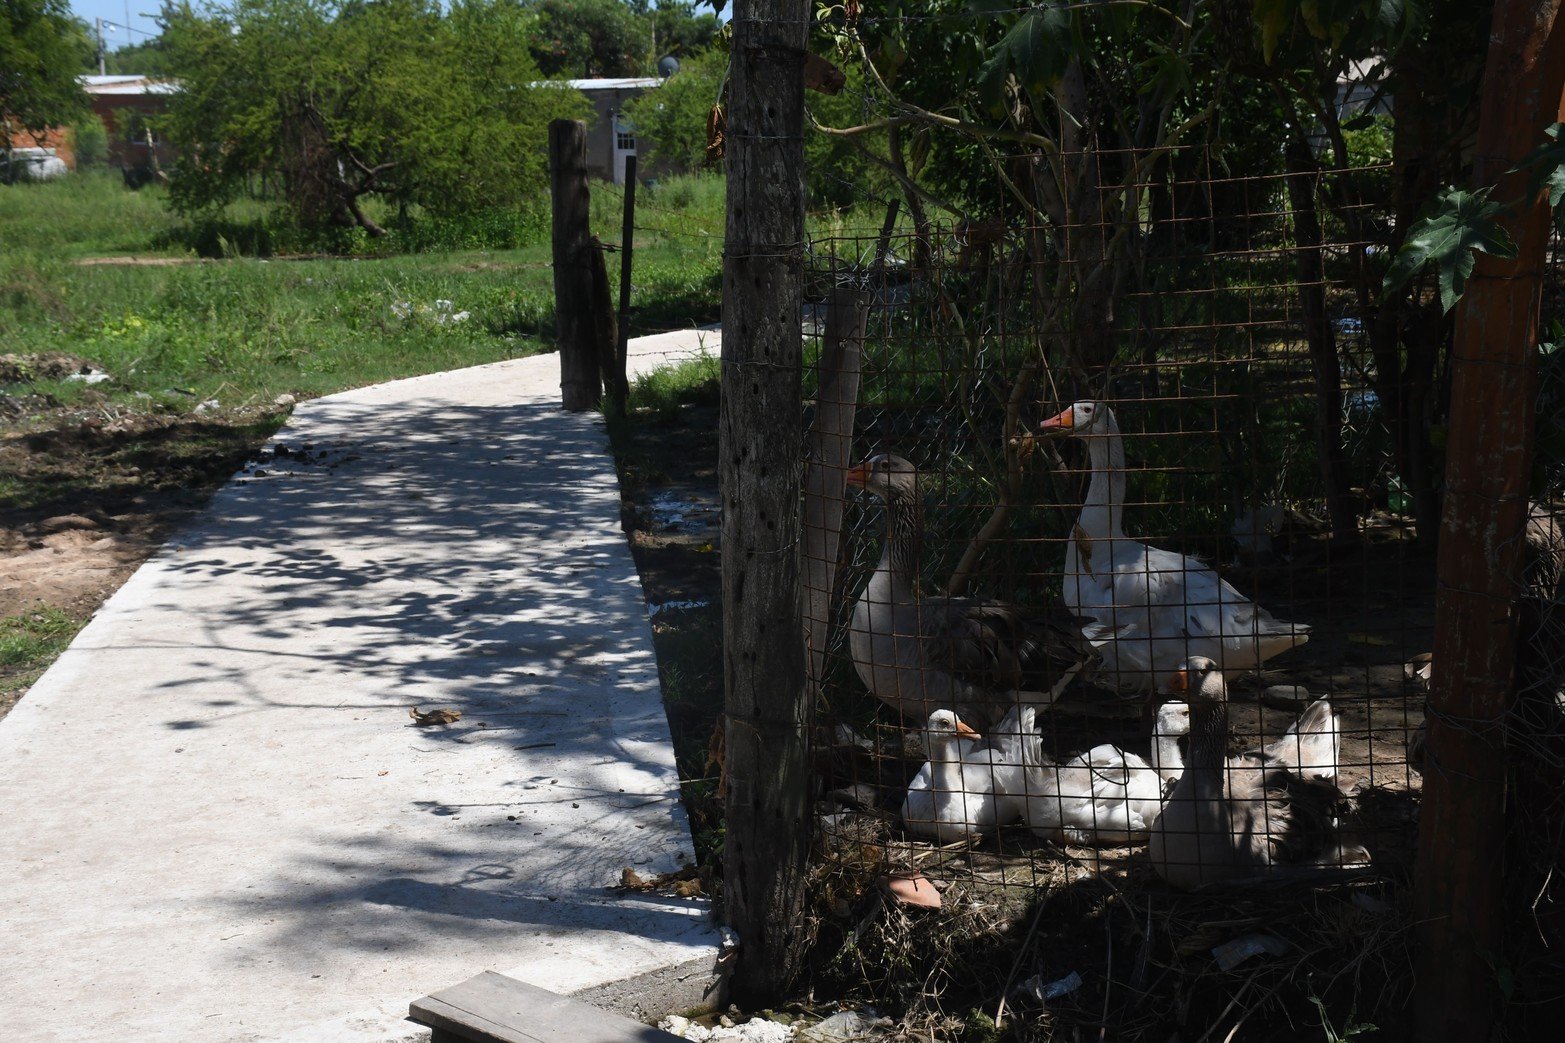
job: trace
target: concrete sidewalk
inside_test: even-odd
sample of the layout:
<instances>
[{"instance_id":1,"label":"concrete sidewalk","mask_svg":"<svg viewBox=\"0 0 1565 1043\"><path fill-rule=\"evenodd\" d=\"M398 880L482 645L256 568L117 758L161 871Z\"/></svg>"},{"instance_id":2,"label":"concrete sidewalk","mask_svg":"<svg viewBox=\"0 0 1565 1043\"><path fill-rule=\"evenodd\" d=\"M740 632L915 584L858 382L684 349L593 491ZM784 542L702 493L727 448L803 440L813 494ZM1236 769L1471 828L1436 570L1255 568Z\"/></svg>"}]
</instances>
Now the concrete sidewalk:
<instances>
[{"instance_id":1,"label":"concrete sidewalk","mask_svg":"<svg viewBox=\"0 0 1565 1043\"><path fill-rule=\"evenodd\" d=\"M403 1018L410 1000L490 968L562 993L675 967L709 968L717 945L704 902L608 892L627 865L645 874L674 868L692 857L639 581L621 529L617 481L600 420L558 411L558 356L549 355L380 385L304 403L276 440L294 450L229 483L194 524L130 579L0 726L0 872L9 895L0 916L0 984L8 1040L392 1040L420 1036ZM717 347L717 333L648 337L632 344L636 371ZM411 705L461 709L454 726L419 728L408 716Z\"/></svg>"}]
</instances>

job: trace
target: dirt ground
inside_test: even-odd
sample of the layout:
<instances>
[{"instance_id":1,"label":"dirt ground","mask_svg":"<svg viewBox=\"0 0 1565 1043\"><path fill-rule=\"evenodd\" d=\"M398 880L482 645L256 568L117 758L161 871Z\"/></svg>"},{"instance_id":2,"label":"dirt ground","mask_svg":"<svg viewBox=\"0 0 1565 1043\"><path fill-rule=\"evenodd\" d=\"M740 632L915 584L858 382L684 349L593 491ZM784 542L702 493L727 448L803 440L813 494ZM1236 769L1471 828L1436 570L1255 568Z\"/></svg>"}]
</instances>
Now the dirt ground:
<instances>
[{"instance_id":1,"label":"dirt ground","mask_svg":"<svg viewBox=\"0 0 1565 1043\"><path fill-rule=\"evenodd\" d=\"M0 618L59 613L81 624L224 482L259 450L284 417L277 409L216 410L208 412L141 412L115 405L91 392L68 407L43 394L0 395ZM10 710L45 664L28 661L0 666L0 717ZM54 378L90 364L64 355L25 360L31 373ZM0 357L0 383L16 384L18 359Z\"/></svg>"}]
</instances>

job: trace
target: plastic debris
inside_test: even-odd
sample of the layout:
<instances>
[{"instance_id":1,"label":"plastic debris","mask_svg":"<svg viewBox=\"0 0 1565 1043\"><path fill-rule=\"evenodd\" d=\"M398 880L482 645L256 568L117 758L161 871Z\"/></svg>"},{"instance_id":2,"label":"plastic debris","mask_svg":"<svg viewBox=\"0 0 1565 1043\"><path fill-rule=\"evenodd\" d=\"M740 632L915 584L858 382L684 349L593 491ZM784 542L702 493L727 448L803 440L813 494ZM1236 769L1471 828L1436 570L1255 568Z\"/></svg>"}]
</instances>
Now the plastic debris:
<instances>
[{"instance_id":1,"label":"plastic debris","mask_svg":"<svg viewBox=\"0 0 1565 1043\"><path fill-rule=\"evenodd\" d=\"M1016 994L1028 998L1041 1005L1060 998L1083 986L1083 980L1077 972L1073 971L1067 975L1051 982L1045 983L1041 975L1035 975L1021 982L1015 990Z\"/></svg>"},{"instance_id":2,"label":"plastic debris","mask_svg":"<svg viewBox=\"0 0 1565 1043\"><path fill-rule=\"evenodd\" d=\"M1287 941L1275 935L1256 933L1251 933L1214 947L1211 951L1220 969L1228 971L1253 956L1265 954L1273 956L1281 956L1287 953L1291 947Z\"/></svg>"},{"instance_id":3,"label":"plastic debris","mask_svg":"<svg viewBox=\"0 0 1565 1043\"><path fill-rule=\"evenodd\" d=\"M892 1028L892 1019L878 1015L872 1008L864 1011L840 1011L814 1025L803 1029L797 1038L804 1043L845 1043L849 1041L870 1039L879 1034L878 1030Z\"/></svg>"}]
</instances>

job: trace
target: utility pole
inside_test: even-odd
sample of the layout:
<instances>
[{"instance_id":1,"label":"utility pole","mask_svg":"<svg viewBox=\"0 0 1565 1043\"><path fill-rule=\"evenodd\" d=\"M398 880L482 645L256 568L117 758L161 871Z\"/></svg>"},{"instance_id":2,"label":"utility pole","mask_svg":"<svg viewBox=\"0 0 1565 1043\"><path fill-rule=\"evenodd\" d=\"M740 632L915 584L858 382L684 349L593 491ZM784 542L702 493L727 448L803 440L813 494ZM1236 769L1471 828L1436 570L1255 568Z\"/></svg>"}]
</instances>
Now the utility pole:
<instances>
[{"instance_id":1,"label":"utility pole","mask_svg":"<svg viewBox=\"0 0 1565 1043\"><path fill-rule=\"evenodd\" d=\"M103 29L103 19L99 16L95 21L97 40L97 51L99 74L106 75L106 56Z\"/></svg>"}]
</instances>

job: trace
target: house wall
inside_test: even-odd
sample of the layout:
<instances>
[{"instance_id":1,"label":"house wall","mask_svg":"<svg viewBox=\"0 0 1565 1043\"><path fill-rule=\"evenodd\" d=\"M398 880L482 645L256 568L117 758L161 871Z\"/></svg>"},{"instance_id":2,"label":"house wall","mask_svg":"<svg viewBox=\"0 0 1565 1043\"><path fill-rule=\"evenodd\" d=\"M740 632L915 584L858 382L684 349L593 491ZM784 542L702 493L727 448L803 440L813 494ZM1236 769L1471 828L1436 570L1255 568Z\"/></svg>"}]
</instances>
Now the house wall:
<instances>
[{"instance_id":1,"label":"house wall","mask_svg":"<svg viewBox=\"0 0 1565 1043\"><path fill-rule=\"evenodd\" d=\"M142 132L143 120L162 113L166 106L166 98L155 95L94 94L91 99L93 111L103 120L108 136L109 165L124 168L143 168L151 165L149 150ZM173 152L166 143L154 138L158 164L166 166L173 158Z\"/></svg>"},{"instance_id":2,"label":"house wall","mask_svg":"<svg viewBox=\"0 0 1565 1043\"><path fill-rule=\"evenodd\" d=\"M37 134L24 130L15 130L12 135L13 146L19 148L38 147L54 149L57 156L71 168L75 169L75 158L71 132L67 127L51 127Z\"/></svg>"}]
</instances>

